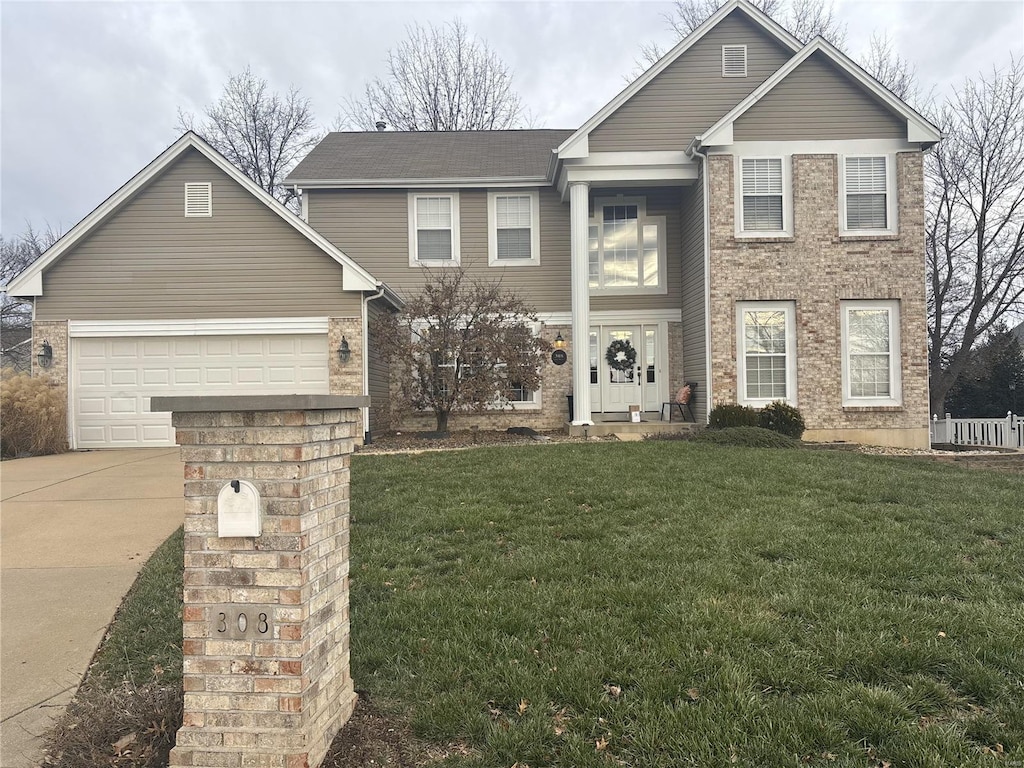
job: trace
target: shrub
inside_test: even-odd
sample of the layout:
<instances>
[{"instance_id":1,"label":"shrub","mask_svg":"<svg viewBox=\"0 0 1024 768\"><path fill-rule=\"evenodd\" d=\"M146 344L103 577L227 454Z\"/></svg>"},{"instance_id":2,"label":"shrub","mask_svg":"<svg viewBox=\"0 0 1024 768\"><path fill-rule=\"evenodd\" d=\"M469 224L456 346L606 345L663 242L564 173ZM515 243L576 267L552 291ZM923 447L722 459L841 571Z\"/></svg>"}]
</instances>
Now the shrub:
<instances>
[{"instance_id":1,"label":"shrub","mask_svg":"<svg viewBox=\"0 0 1024 768\"><path fill-rule=\"evenodd\" d=\"M759 427L753 426L740 426L721 429L710 430L704 430L696 434L693 438L694 442L701 442L721 445L762 448L791 448L799 446L799 442L788 436Z\"/></svg>"},{"instance_id":2,"label":"shrub","mask_svg":"<svg viewBox=\"0 0 1024 768\"><path fill-rule=\"evenodd\" d=\"M759 425L759 415L756 409L736 404L719 404L714 406L709 416L709 428L714 429L723 429L733 427L755 427Z\"/></svg>"},{"instance_id":3,"label":"shrub","mask_svg":"<svg viewBox=\"0 0 1024 768\"><path fill-rule=\"evenodd\" d=\"M805 423L801 413L797 408L781 401L775 401L764 407L759 414L759 426L790 437L799 440L805 430Z\"/></svg>"},{"instance_id":4,"label":"shrub","mask_svg":"<svg viewBox=\"0 0 1024 768\"><path fill-rule=\"evenodd\" d=\"M40 455L64 452L68 449L67 438L67 413L66 390L62 387L52 387L46 377L32 378L25 374L5 370L0 381L0 453L6 458L27 454Z\"/></svg>"}]
</instances>

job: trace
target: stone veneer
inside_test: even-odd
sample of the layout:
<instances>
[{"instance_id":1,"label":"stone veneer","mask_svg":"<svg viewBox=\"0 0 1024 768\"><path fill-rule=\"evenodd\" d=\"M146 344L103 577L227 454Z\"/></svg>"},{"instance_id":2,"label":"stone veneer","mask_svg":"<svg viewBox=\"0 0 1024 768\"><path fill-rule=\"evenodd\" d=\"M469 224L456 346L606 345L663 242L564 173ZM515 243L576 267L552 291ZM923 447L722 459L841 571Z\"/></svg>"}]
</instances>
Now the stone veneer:
<instances>
[{"instance_id":1,"label":"stone veneer","mask_svg":"<svg viewBox=\"0 0 1024 768\"><path fill-rule=\"evenodd\" d=\"M33 322L33 333L31 363L31 376L47 376L52 386L66 387L68 382L69 358L69 347L68 324L67 320L51 321L38 320ZM53 353L53 361L50 368L41 368L36 361L36 357L44 340L50 343Z\"/></svg>"},{"instance_id":2,"label":"stone veneer","mask_svg":"<svg viewBox=\"0 0 1024 768\"><path fill-rule=\"evenodd\" d=\"M344 318L331 317L328 322L329 390L330 394L359 396L363 394L363 383L362 372L364 347L362 335L362 322L360 317ZM349 362L342 364L338 352L343 337L348 341L351 354Z\"/></svg>"},{"instance_id":3,"label":"stone veneer","mask_svg":"<svg viewBox=\"0 0 1024 768\"><path fill-rule=\"evenodd\" d=\"M369 398L311 395L262 397L154 398L154 410L172 411L183 462L185 507L184 638L184 718L169 765L197 768L306 768L320 763L338 729L348 720L356 700L349 671L349 457L362 432L361 410ZM218 538L217 494L231 479L249 480L260 492L263 514L262 533L259 537ZM269 636L228 639L215 633L216 605L269 611Z\"/></svg>"},{"instance_id":4,"label":"stone veneer","mask_svg":"<svg viewBox=\"0 0 1024 768\"><path fill-rule=\"evenodd\" d=\"M839 237L838 158L831 154L792 155L794 236L780 239L736 239L735 234L734 158L730 155L712 155L709 162L711 205L711 327L713 391L715 403L736 402L737 370L736 302L752 300L795 301L798 401L808 426L805 440L836 440L928 448L928 378L924 257L923 176L921 152L906 152L897 154L898 212L899 234L887 237ZM900 303L902 367L902 407L851 408L842 405L840 301L850 299L898 299Z\"/></svg>"}]
</instances>

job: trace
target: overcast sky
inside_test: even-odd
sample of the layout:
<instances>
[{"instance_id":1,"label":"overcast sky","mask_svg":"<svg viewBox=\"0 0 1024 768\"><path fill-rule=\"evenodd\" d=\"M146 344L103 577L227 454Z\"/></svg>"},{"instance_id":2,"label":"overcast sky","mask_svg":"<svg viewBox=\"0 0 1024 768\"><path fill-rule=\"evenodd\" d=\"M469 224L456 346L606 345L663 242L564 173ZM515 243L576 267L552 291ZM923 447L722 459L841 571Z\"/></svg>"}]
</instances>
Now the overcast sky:
<instances>
[{"instance_id":1,"label":"overcast sky","mask_svg":"<svg viewBox=\"0 0 1024 768\"><path fill-rule=\"evenodd\" d=\"M329 127L345 98L358 93L368 78L381 73L385 53L405 37L405 26L412 22L439 24L459 15L472 33L487 41L515 73L515 86L542 128L576 128L623 88L641 43L654 40L667 47L674 42L661 17L672 5L664 2L327 2L4 2L0 6L0 232L7 237L22 232L27 222L68 230L176 139L177 107L196 112L216 98L229 75L249 66L279 91L293 84L311 99L320 122ZM1024 3L1019 0L837 0L838 15L848 25L847 52L860 59L874 31L887 32L900 54L915 64L923 85L945 91L966 77L1024 54Z\"/></svg>"}]
</instances>

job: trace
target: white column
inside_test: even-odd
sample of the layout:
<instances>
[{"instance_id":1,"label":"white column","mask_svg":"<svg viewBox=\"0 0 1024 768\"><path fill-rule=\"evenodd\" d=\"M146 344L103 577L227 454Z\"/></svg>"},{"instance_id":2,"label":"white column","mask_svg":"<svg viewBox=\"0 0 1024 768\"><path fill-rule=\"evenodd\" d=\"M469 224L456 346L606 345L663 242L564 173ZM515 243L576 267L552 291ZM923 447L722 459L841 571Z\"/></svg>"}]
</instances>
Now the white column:
<instances>
[{"instance_id":1,"label":"white column","mask_svg":"<svg viewBox=\"0 0 1024 768\"><path fill-rule=\"evenodd\" d=\"M571 254L571 275L572 347L574 411L573 425L592 425L590 391L589 331L590 327L589 306L588 246L589 206L589 185L585 182L571 182L570 187Z\"/></svg>"}]
</instances>

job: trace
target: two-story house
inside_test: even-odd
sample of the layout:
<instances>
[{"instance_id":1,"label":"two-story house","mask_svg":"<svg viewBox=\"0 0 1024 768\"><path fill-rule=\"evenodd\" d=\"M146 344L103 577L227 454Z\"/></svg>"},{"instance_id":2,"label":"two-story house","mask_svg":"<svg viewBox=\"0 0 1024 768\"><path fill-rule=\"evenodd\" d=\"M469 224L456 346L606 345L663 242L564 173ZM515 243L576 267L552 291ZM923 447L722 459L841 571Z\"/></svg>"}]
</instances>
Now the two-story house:
<instances>
[{"instance_id":1,"label":"two-story house","mask_svg":"<svg viewBox=\"0 0 1024 768\"><path fill-rule=\"evenodd\" d=\"M567 363L546 365L541 391L520 391L508 408L454 418L453 425L562 427L569 417L565 395L573 395L575 425L620 416L636 405L653 419L684 381L696 382L698 422L715 402L760 405L783 399L804 411L810 439L928 447L928 414L922 153L940 139L940 131L823 39L804 45L745 0L731 0L578 129L434 133L330 133L294 170L287 181L301 191L302 218L289 214L197 137L187 134L100 206L9 287L11 294L35 298L35 350L49 349L48 372L68 387L73 447L173 443L166 415L145 413L151 395L204 392L369 392L373 401L365 428L381 429L391 414L389 372L379 363L370 334L374 314L395 307L434 270L459 267L512 288L538 310L540 335L566 341ZM625 371L607 362L608 349L627 340L637 359Z\"/></svg>"}]
</instances>

